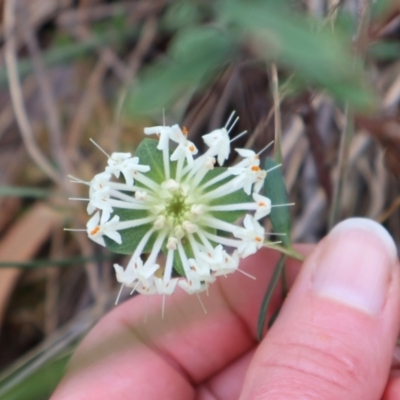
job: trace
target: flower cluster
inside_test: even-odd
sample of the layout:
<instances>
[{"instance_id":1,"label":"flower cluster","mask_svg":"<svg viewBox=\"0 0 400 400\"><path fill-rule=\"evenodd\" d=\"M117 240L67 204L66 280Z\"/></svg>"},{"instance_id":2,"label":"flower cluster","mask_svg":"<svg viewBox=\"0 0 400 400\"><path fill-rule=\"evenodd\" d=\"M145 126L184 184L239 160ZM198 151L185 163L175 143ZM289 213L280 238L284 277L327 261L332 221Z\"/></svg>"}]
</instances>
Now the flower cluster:
<instances>
[{"instance_id":1,"label":"flower cluster","mask_svg":"<svg viewBox=\"0 0 400 400\"><path fill-rule=\"evenodd\" d=\"M228 130L229 120L227 126L202 136L207 149L200 157L196 147L187 137L187 130L178 126L157 126L143 129L146 135L154 135L157 140L146 137L139 146L134 157L129 153L114 153L109 156L105 171L95 176L92 181L87 183L90 187L87 211L92 216L87 224L87 233L90 239L117 252L132 254L128 266L114 265L118 282L143 294L172 294L178 286L190 294L205 290L220 275L226 275L238 269L239 259L251 255L263 246L265 231L258 221L270 213L271 207L270 199L260 194L267 172L261 169L259 157L254 151L246 149L235 149L242 160L231 168L221 167L230 155L231 140L229 134L235 121ZM243 227L234 223L243 216ZM148 253L147 258L142 258L144 253Z\"/></svg>"}]
</instances>

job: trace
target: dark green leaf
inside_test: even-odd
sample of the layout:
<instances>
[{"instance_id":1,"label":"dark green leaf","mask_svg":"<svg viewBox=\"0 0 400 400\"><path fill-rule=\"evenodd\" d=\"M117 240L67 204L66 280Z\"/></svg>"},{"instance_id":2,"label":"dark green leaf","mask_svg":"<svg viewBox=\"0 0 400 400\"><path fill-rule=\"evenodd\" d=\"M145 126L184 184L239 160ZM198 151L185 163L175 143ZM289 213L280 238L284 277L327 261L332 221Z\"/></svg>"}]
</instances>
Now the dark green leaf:
<instances>
[{"instance_id":1,"label":"dark green leaf","mask_svg":"<svg viewBox=\"0 0 400 400\"><path fill-rule=\"evenodd\" d=\"M119 244L105 236L104 237L105 242L108 249L115 253L122 254L133 254L139 243L145 234L152 228L152 224L147 224L136 227L118 231L121 235L122 239L122 244ZM119 209L115 208L114 213L120 217L120 221L134 220L147 217L149 213L145 210L135 210ZM153 234L148 241L143 251L145 253L150 251L156 238L156 234Z\"/></svg>"},{"instance_id":2,"label":"dark green leaf","mask_svg":"<svg viewBox=\"0 0 400 400\"><path fill-rule=\"evenodd\" d=\"M150 171L146 173L146 176L152 180L160 184L165 181L165 173L164 168L162 151L157 149L158 141L150 138L146 138L141 141L135 153L135 156L139 157L140 163L141 164L150 166ZM177 165L174 161L173 166ZM173 174L175 169L172 169Z\"/></svg>"},{"instance_id":3,"label":"dark green leaf","mask_svg":"<svg viewBox=\"0 0 400 400\"><path fill-rule=\"evenodd\" d=\"M282 173L281 168L276 168L267 174L264 185L266 196L271 199L272 205L287 204L288 202L288 197L284 180ZM291 247L290 233L291 223L291 218L289 208L289 206L285 206L281 207L273 207L269 216L274 230L277 233L285 233L285 236L279 236L280 239L286 247ZM274 167L278 164L273 159L267 158L265 162L265 171Z\"/></svg>"}]
</instances>

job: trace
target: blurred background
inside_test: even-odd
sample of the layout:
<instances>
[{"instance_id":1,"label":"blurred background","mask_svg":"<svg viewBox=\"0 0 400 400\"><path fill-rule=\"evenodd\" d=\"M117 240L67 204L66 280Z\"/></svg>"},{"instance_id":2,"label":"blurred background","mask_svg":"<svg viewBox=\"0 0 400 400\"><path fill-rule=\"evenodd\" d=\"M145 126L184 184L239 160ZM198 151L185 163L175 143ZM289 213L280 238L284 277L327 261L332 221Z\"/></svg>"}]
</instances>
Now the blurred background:
<instances>
[{"instance_id":1,"label":"blurred background","mask_svg":"<svg viewBox=\"0 0 400 400\"><path fill-rule=\"evenodd\" d=\"M291 209L293 242L316 242L337 222L349 216L365 216L383 223L400 245L400 7L398 0L185 0L169 1L147 0L1 0L0 5L0 399L47 399L60 378L68 358L77 342L98 319L113 306L117 290L112 264L121 259L89 240L84 232L64 232L63 228L84 228L88 219L85 202L69 202L68 197L87 197L87 186L70 183L69 174L87 182L104 169L106 158L88 139L92 138L107 151L134 151L143 136L143 127L162 124L164 109L167 126L177 123L188 128L190 140L202 149L201 135L224 125L233 109L241 117L232 137L247 129L248 134L237 140L236 146L259 150L275 139L275 147L268 155L281 158L289 199L296 204ZM236 162L233 153L229 162Z\"/></svg>"}]
</instances>

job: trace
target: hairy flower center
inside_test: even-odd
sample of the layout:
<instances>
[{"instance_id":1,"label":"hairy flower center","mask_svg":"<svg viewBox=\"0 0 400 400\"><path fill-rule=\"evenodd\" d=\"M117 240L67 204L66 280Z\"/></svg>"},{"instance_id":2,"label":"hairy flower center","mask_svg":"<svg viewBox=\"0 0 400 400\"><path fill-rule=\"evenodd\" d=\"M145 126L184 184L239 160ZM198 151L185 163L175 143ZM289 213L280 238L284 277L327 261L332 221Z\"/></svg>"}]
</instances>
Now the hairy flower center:
<instances>
[{"instance_id":1,"label":"hairy flower center","mask_svg":"<svg viewBox=\"0 0 400 400\"><path fill-rule=\"evenodd\" d=\"M189 206L188 206L185 201L185 197L180 193L178 193L173 195L171 199L167 202L165 210L167 216L173 219L175 223L180 223L183 221L185 214L189 209Z\"/></svg>"}]
</instances>

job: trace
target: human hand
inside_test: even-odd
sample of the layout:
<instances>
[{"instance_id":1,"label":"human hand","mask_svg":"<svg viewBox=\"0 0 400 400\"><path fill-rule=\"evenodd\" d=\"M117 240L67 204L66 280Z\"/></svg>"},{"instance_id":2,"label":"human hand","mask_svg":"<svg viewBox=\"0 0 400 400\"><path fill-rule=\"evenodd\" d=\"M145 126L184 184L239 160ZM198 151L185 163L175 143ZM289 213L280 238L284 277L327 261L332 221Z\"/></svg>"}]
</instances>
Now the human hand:
<instances>
[{"instance_id":1,"label":"human hand","mask_svg":"<svg viewBox=\"0 0 400 400\"><path fill-rule=\"evenodd\" d=\"M400 323L400 289L399 264L393 242L385 231L375 223L362 219L352 219L340 224L314 248L307 246L298 247L301 252L310 253L298 275L300 264L294 261L288 261L288 279L293 285L273 326L259 345L256 340L256 328L259 308L268 281L279 256L276 252L266 249L243 261L240 268L258 278L254 281L237 272L226 279L222 277L210 287L209 296L202 296L207 312L203 312L196 297L180 292L166 299L165 320L161 319L161 297L149 298L138 296L116 308L102 319L85 338L72 358L70 369L50 400L179 399L215 400L252 399L392 400L400 398L400 374L392 361ZM278 290L272 300L269 316L279 307L281 297ZM143 321L149 299L147 323Z\"/></svg>"}]
</instances>

